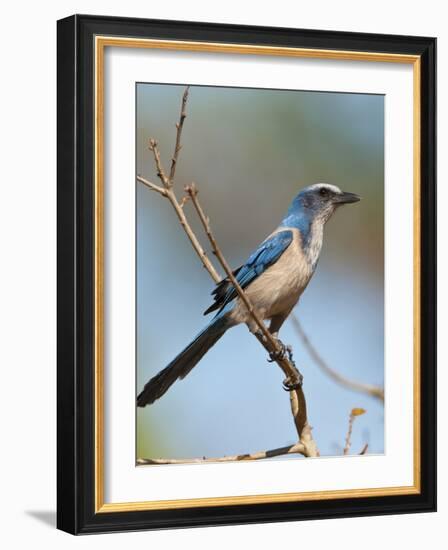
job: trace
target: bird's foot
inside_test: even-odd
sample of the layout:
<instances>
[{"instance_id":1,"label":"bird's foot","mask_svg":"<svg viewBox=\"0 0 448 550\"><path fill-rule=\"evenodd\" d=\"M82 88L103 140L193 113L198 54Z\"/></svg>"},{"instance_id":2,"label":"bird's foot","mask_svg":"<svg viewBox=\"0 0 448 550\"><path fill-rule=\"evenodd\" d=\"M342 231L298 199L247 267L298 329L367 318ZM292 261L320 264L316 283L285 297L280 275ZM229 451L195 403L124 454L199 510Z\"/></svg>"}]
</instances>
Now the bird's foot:
<instances>
[{"instance_id":1,"label":"bird's foot","mask_svg":"<svg viewBox=\"0 0 448 550\"><path fill-rule=\"evenodd\" d=\"M286 391L292 391L297 389L301 387L303 383L303 376L297 368L293 356L293 351L291 345L286 345L278 339L278 342L280 346L279 350L270 354L270 359L267 361L272 362L287 357L289 362L293 366L294 372L283 381L283 389Z\"/></svg>"},{"instance_id":2,"label":"bird's foot","mask_svg":"<svg viewBox=\"0 0 448 550\"><path fill-rule=\"evenodd\" d=\"M284 390L289 392L298 389L302 387L303 381L303 376L296 368L296 371L293 376L289 376L284 380L282 385Z\"/></svg>"},{"instance_id":3,"label":"bird's foot","mask_svg":"<svg viewBox=\"0 0 448 550\"><path fill-rule=\"evenodd\" d=\"M288 355L289 361L293 367L294 371L292 375L288 376L283 382L283 388L286 391L292 391L301 387L303 383L303 376L296 366L293 356L292 346L287 346L286 348Z\"/></svg>"},{"instance_id":4,"label":"bird's foot","mask_svg":"<svg viewBox=\"0 0 448 550\"><path fill-rule=\"evenodd\" d=\"M278 339L277 338L277 342L279 346L279 349L275 351L269 353L269 357L268 362L274 362L278 360L283 360L286 356L291 354L292 356L292 350L291 346L288 346L284 344Z\"/></svg>"},{"instance_id":5,"label":"bird's foot","mask_svg":"<svg viewBox=\"0 0 448 550\"><path fill-rule=\"evenodd\" d=\"M292 374L286 378L283 382L283 389L286 391L292 391L297 389L301 387L303 383L303 376L297 368L294 361L293 356L293 350L291 345L285 345L281 340L277 338L277 342L279 347L276 351L270 353L269 356L268 362L274 362L285 359L287 357L290 364L294 369Z\"/></svg>"},{"instance_id":6,"label":"bird's foot","mask_svg":"<svg viewBox=\"0 0 448 550\"><path fill-rule=\"evenodd\" d=\"M279 346L278 350L270 353L269 356L268 362L274 362L278 360L282 360L287 357L290 363L296 366L293 357L293 350L291 345L286 345L277 337L277 342Z\"/></svg>"}]
</instances>

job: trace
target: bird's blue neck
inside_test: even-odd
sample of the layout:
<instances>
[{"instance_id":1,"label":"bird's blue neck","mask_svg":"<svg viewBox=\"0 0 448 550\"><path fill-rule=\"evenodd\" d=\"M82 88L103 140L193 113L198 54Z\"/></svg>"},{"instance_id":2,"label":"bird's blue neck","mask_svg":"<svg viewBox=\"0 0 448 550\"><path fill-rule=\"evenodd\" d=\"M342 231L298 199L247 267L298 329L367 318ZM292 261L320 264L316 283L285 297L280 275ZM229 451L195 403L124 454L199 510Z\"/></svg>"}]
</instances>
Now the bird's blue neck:
<instances>
[{"instance_id":1,"label":"bird's blue neck","mask_svg":"<svg viewBox=\"0 0 448 550\"><path fill-rule=\"evenodd\" d=\"M302 246L306 249L310 244L312 228L313 214L299 205L295 204L295 200L290 207L285 217L280 224L281 227L289 227L298 229L301 235L302 241Z\"/></svg>"}]
</instances>

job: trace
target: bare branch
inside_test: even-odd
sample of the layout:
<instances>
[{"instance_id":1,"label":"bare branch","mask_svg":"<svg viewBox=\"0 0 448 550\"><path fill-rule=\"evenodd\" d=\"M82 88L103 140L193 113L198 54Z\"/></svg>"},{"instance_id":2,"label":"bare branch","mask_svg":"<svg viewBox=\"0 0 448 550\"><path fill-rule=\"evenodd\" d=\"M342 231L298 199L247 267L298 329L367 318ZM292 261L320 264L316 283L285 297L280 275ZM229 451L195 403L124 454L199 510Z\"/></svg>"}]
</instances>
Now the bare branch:
<instances>
[{"instance_id":1,"label":"bare branch","mask_svg":"<svg viewBox=\"0 0 448 550\"><path fill-rule=\"evenodd\" d=\"M182 146L181 143L181 138L183 126L186 116L186 106L188 98L189 86L187 86L183 94L182 101L179 123L176 124L177 131L176 134L176 142L174 152L172 159L171 164L169 179L169 185L172 186L173 184L178 157L180 151Z\"/></svg>"},{"instance_id":2,"label":"bare branch","mask_svg":"<svg viewBox=\"0 0 448 550\"><path fill-rule=\"evenodd\" d=\"M137 175L136 180L145 185L150 189L157 192L166 197L167 195L165 188L159 186L153 183L139 175Z\"/></svg>"},{"instance_id":3,"label":"bare branch","mask_svg":"<svg viewBox=\"0 0 448 550\"><path fill-rule=\"evenodd\" d=\"M186 464L222 462L247 461L252 461L288 455L295 454L301 454L305 456L305 446L301 443L297 443L290 446L282 447L270 450L252 453L224 456L222 457L206 458L207 457L197 458L173 459L163 458L148 459L144 458L137 459L137 464L141 465L150 464Z\"/></svg>"},{"instance_id":4,"label":"bare branch","mask_svg":"<svg viewBox=\"0 0 448 550\"><path fill-rule=\"evenodd\" d=\"M306 401L302 386L299 387L290 392L290 405L296 428L299 437L299 441L304 445L305 449L304 457L316 457L320 455L317 445L312 435L312 427L308 422Z\"/></svg>"},{"instance_id":5,"label":"bare branch","mask_svg":"<svg viewBox=\"0 0 448 550\"><path fill-rule=\"evenodd\" d=\"M188 222L183 211L183 207L186 201L184 197L179 204L173 189L171 178L167 178L161 159L158 143L154 138L149 139L149 150L152 151L157 170L157 174L162 183L163 187L158 186L149 181L141 176L137 176L137 180L153 190L158 192L170 201L181 225L200 259L204 267L209 273L215 282L219 282L221 278L208 257ZM173 158L174 166L172 165L170 174L174 176L175 170L175 166L180 148L180 139L183 123L186 116L185 110L186 108L186 101L188 97L188 87L184 93L182 103L181 116L178 125L175 153Z\"/></svg>"},{"instance_id":6,"label":"bare branch","mask_svg":"<svg viewBox=\"0 0 448 550\"><path fill-rule=\"evenodd\" d=\"M157 170L157 174L165 188L168 189L170 188L169 180L164 171L164 169L161 161L160 154L158 147L158 142L154 139L151 138L149 142L149 150L153 152L154 157Z\"/></svg>"},{"instance_id":7,"label":"bare branch","mask_svg":"<svg viewBox=\"0 0 448 550\"><path fill-rule=\"evenodd\" d=\"M343 454L346 455L348 454L351 446L351 438L353 426L354 419L353 415L350 414L349 419L348 429L345 441L345 446L343 450Z\"/></svg>"},{"instance_id":8,"label":"bare branch","mask_svg":"<svg viewBox=\"0 0 448 550\"><path fill-rule=\"evenodd\" d=\"M195 251L199 257L203 265L212 277L215 282L219 282L221 278L205 252L187 220L183 209L183 205L179 203L172 188L168 188L167 191L167 197L170 201L173 207L181 225L188 237Z\"/></svg>"},{"instance_id":9,"label":"bare branch","mask_svg":"<svg viewBox=\"0 0 448 550\"><path fill-rule=\"evenodd\" d=\"M345 441L345 446L343 452L344 455L348 455L351 445L351 439L353 427L354 422L356 417L362 415L367 411L361 408L353 408L350 413L349 418L348 429ZM364 453L359 453L362 454Z\"/></svg>"},{"instance_id":10,"label":"bare branch","mask_svg":"<svg viewBox=\"0 0 448 550\"><path fill-rule=\"evenodd\" d=\"M383 402L384 404L384 388L351 380L342 375L329 366L323 359L315 347L314 347L309 338L303 329L299 320L293 312L290 316L290 318L296 331L309 354L320 369L336 382L354 391L365 393Z\"/></svg>"},{"instance_id":11,"label":"bare branch","mask_svg":"<svg viewBox=\"0 0 448 550\"><path fill-rule=\"evenodd\" d=\"M137 180L150 188L150 189L158 192L170 201L177 216L180 224L188 237L195 251L199 257L204 267L212 277L217 284L221 279L221 278L208 257L205 251L200 244L196 236L187 220L183 210L184 201L179 203L172 188L163 188L152 183L138 175Z\"/></svg>"},{"instance_id":12,"label":"bare branch","mask_svg":"<svg viewBox=\"0 0 448 550\"><path fill-rule=\"evenodd\" d=\"M151 138L149 148L153 153L159 177L164 187L159 186L140 176L137 176L137 180L145 185L152 190L157 192L169 199L172 205L181 225L204 266L216 282L219 282L221 278L213 266L204 250L200 244L187 220L183 211L183 207L186 201L184 196L180 204L178 201L166 175L162 164L156 140Z\"/></svg>"}]
</instances>

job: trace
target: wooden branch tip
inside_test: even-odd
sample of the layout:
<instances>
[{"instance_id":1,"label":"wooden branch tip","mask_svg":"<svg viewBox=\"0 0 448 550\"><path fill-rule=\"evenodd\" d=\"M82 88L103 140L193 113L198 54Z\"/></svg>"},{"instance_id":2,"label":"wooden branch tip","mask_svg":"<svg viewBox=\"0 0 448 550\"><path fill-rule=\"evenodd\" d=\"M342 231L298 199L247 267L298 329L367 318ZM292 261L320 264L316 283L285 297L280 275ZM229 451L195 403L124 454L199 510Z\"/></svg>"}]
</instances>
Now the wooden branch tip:
<instances>
[{"instance_id":1,"label":"wooden branch tip","mask_svg":"<svg viewBox=\"0 0 448 550\"><path fill-rule=\"evenodd\" d=\"M176 125L176 138L173 156L172 157L170 171L168 179L169 185L173 184L178 158L179 153L182 147L181 142L181 138L183 127L184 122L186 117L186 106L188 98L189 86L187 86L184 91L182 98L181 108L179 121Z\"/></svg>"},{"instance_id":2,"label":"wooden branch tip","mask_svg":"<svg viewBox=\"0 0 448 550\"><path fill-rule=\"evenodd\" d=\"M185 192L191 197L195 197L198 195L199 191L197 187L194 182L193 182L184 187Z\"/></svg>"}]
</instances>

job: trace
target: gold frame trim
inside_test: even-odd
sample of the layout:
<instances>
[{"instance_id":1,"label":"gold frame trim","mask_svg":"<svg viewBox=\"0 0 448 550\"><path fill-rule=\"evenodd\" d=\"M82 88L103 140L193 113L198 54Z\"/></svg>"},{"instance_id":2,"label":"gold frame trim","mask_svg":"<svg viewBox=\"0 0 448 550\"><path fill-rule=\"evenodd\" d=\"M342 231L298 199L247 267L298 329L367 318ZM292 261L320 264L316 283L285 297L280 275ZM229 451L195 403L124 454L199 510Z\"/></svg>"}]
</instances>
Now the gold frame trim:
<instances>
[{"instance_id":1,"label":"gold frame trim","mask_svg":"<svg viewBox=\"0 0 448 550\"><path fill-rule=\"evenodd\" d=\"M420 231L420 207L421 185L420 163L421 149L420 135L421 105L420 91L421 81L421 56L396 54L266 46L204 42L128 38L109 36L96 36L94 45L95 63L95 262L95 321L94 367L95 371L95 446L95 482L94 513L173 509L215 506L307 501L417 494L421 493L421 472L420 409L421 405L420 370L421 366L420 345L420 274L421 262ZM413 394L414 410L414 480L411 486L390 487L256 495L117 503L104 503L104 200L104 51L106 47L141 48L203 52L296 57L335 60L345 60L413 64L413 138L414 210L413 214L414 234L413 296L414 300L414 390Z\"/></svg>"}]
</instances>

